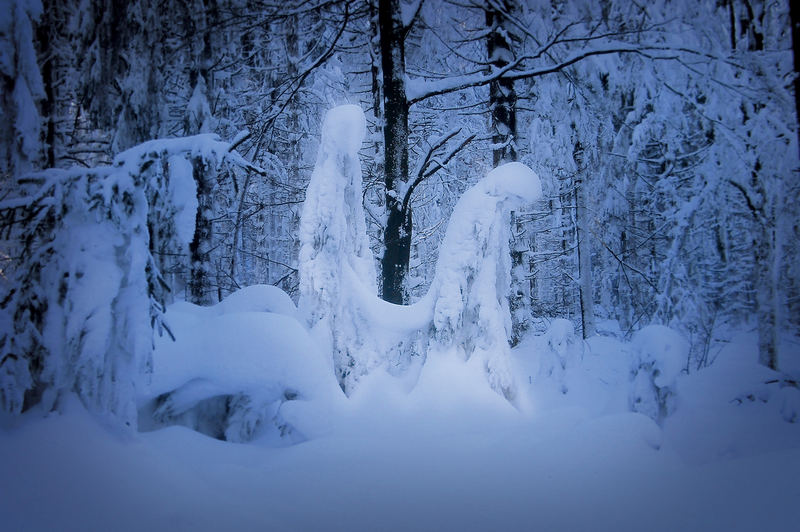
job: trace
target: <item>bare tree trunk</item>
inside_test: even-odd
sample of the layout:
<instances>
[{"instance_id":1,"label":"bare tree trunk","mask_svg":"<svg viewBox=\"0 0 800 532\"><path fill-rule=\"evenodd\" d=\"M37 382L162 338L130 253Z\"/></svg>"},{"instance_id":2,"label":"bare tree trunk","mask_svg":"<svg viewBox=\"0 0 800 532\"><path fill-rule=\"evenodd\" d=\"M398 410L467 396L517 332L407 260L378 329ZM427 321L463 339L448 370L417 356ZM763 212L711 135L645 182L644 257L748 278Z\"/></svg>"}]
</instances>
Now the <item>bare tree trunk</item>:
<instances>
[{"instance_id":1,"label":"bare tree trunk","mask_svg":"<svg viewBox=\"0 0 800 532\"><path fill-rule=\"evenodd\" d=\"M756 309L758 328L759 363L775 370L778 370L778 298L776 260L776 227L772 224L762 223L758 235L758 240L755 244L755 263L757 288L756 299Z\"/></svg>"},{"instance_id":2,"label":"bare tree trunk","mask_svg":"<svg viewBox=\"0 0 800 532\"><path fill-rule=\"evenodd\" d=\"M400 0L379 0L379 22L383 77L385 124L384 130L385 148L385 176L386 208L388 212L387 222L383 237L384 243L384 254L382 260L382 296L384 300L399 304L405 303L406 298L404 282L409 270L412 227L411 206L404 208L397 188L408 179L408 116L409 106L406 95L405 80L405 29L402 21Z\"/></svg>"},{"instance_id":3,"label":"bare tree trunk","mask_svg":"<svg viewBox=\"0 0 800 532\"><path fill-rule=\"evenodd\" d=\"M491 116L490 126L492 135L494 166L518 160L516 147L517 127L516 105L517 97L513 80L501 78L489 84L489 105ZM511 228L509 246L512 264L511 277L511 290L509 296L509 306L512 320L511 343L516 346L527 327L524 309L530 306L530 295L526 278L531 271L526 271L523 237L525 229L518 220L517 213L512 211L510 217ZM511 0L502 0L499 6L489 1L485 7L485 15L486 25L489 30L486 39L488 60L496 68L504 68L514 57L512 39L504 13L510 12L513 8Z\"/></svg>"},{"instance_id":4,"label":"bare tree trunk","mask_svg":"<svg viewBox=\"0 0 800 532\"><path fill-rule=\"evenodd\" d=\"M794 69L795 73L794 84L794 88L796 108L798 123L800 123L800 9L797 2L789 1L792 30L792 39L794 59ZM800 126L797 130L798 138L798 148L800 151Z\"/></svg>"},{"instance_id":5,"label":"bare tree trunk","mask_svg":"<svg viewBox=\"0 0 800 532\"><path fill-rule=\"evenodd\" d=\"M195 222L195 231L193 239L189 246L191 266L189 285L189 294L191 302L198 305L212 305L210 280L213 271L210 254L211 250L213 204L213 182L209 177L202 157L197 157L192 161L193 167L193 174L196 184L198 205Z\"/></svg>"},{"instance_id":6,"label":"bare tree trunk","mask_svg":"<svg viewBox=\"0 0 800 532\"><path fill-rule=\"evenodd\" d=\"M518 157L515 144L517 132L516 107L517 96L514 87L514 80L501 78L489 83L489 106L491 114L492 141L494 145L493 154L493 160L495 167L503 163L516 161ZM506 26L504 12L510 12L512 8L511 2L507 0L500 1L502 11L497 8L494 3L488 2L485 11L486 24L489 31L487 38L487 52L490 63L495 67L499 69L507 66L514 58L511 34Z\"/></svg>"},{"instance_id":7,"label":"bare tree trunk","mask_svg":"<svg viewBox=\"0 0 800 532\"><path fill-rule=\"evenodd\" d=\"M579 287L580 305L583 334L584 339L594 335L596 331L593 304L593 282L591 262L591 245L588 228L588 215L586 207L586 199L584 169L580 168L576 177L576 225L578 244L577 248L578 252Z\"/></svg>"},{"instance_id":8,"label":"bare tree trunk","mask_svg":"<svg viewBox=\"0 0 800 532\"><path fill-rule=\"evenodd\" d=\"M47 168L55 168L56 158L55 154L56 134L56 98L54 73L55 67L54 63L58 56L54 48L54 28L56 21L52 19L57 16L56 5L49 5L45 2L42 19L36 29L36 37L39 43L39 54L42 59L40 70L46 97L41 101L41 115L45 123L44 127L45 155L44 163Z\"/></svg>"}]
</instances>

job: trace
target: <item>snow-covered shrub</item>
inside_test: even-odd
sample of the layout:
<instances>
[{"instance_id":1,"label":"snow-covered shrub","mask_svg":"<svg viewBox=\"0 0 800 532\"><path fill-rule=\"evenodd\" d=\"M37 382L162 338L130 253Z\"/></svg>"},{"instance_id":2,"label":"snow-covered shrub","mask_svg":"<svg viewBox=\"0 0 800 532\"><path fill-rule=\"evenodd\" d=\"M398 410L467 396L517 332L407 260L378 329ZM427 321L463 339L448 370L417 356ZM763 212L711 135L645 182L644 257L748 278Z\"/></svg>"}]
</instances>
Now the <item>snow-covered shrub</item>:
<instances>
[{"instance_id":1,"label":"snow-covered shrub","mask_svg":"<svg viewBox=\"0 0 800 532\"><path fill-rule=\"evenodd\" d=\"M55 407L60 395L74 391L91 411L113 417L133 427L136 423L135 390L140 378L150 368L154 327L161 333L163 307L167 288L151 252L151 234L157 234L161 244L175 249L188 244L194 233L193 222L196 199L192 195L192 161L201 160L206 167L214 169L226 158L238 160L225 143L210 134L190 138L150 141L117 155L112 166L94 169L48 170L22 177L14 196L0 203L0 212L14 240L19 241L20 253L0 303L3 316L0 333L0 408L15 414L41 402L46 411ZM149 207L154 198L162 198L156 213Z\"/></svg>"},{"instance_id":2,"label":"snow-covered shrub","mask_svg":"<svg viewBox=\"0 0 800 532\"><path fill-rule=\"evenodd\" d=\"M573 323L566 319L558 318L553 320L546 334L548 346L551 352L557 357L558 363L562 369L566 369L568 361L571 362L572 355L574 354L574 347L577 342Z\"/></svg>"},{"instance_id":3,"label":"snow-covered shrub","mask_svg":"<svg viewBox=\"0 0 800 532\"><path fill-rule=\"evenodd\" d=\"M800 390L796 381L774 371L769 378L756 387L750 387L744 392L736 395L730 402L738 405L754 403L770 404L787 423L797 423L800 419ZM767 373L760 367L755 369L751 374Z\"/></svg>"},{"instance_id":4,"label":"snow-covered shrub","mask_svg":"<svg viewBox=\"0 0 800 532\"><path fill-rule=\"evenodd\" d=\"M785 386L779 390L778 395L780 403L780 413L784 420L790 423L797 423L800 419L800 390L795 386Z\"/></svg>"},{"instance_id":5,"label":"snow-covered shrub","mask_svg":"<svg viewBox=\"0 0 800 532\"><path fill-rule=\"evenodd\" d=\"M676 380L687 363L689 352L689 345L686 339L676 331L662 325L650 325L637 332L633 337L631 345L633 355L630 374L631 386L629 400L630 409L642 413L660 423L674 410L676 398Z\"/></svg>"},{"instance_id":6,"label":"snow-covered shrub","mask_svg":"<svg viewBox=\"0 0 800 532\"><path fill-rule=\"evenodd\" d=\"M556 380L560 384L562 393L568 392L566 379L567 375L567 370L575 365L579 357L578 349L580 342L576 337L573 323L569 320L559 318L552 321L544 336L546 346L539 354L539 376Z\"/></svg>"}]
</instances>

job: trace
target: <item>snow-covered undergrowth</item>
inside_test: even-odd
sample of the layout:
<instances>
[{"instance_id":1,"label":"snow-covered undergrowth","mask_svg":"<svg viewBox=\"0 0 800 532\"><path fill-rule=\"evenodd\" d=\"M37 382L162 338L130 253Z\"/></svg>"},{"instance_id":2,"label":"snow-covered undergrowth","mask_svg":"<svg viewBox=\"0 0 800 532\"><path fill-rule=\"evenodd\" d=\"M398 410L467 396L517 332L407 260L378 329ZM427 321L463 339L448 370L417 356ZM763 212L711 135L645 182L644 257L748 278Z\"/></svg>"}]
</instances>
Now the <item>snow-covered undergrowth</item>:
<instances>
[{"instance_id":1,"label":"snow-covered undergrowth","mask_svg":"<svg viewBox=\"0 0 800 532\"><path fill-rule=\"evenodd\" d=\"M601 530L789 530L800 518L798 476L800 472L800 424L784 421L780 387L766 383L778 375L757 365L754 336L737 337L710 368L676 377L677 405L661 426L644 415L628 410L632 361L640 357L638 345L599 335L582 344L562 321L544 335L526 338L511 354L511 370L519 384L519 410L485 385L485 373L456 356L431 358L414 389L380 369L364 378L349 399L341 393L327 363L295 350L309 340L299 323L284 315L256 310L267 299L256 289L237 296L238 304L209 310L178 303L167 310L178 342L158 345L152 395L176 384L166 383L169 372L158 366L161 356L180 356L181 346L201 360L229 360L228 369L214 367L214 375L226 375L238 383L259 378L271 363L269 382L277 383L276 395L288 385L302 393L307 385L319 386L313 398L331 402L329 409L283 412L293 401L285 402L279 410L297 426L318 431L294 446L276 447L277 439L264 436L248 444L221 442L179 425L133 435L100 425L78 401L65 401L61 412L42 419L36 412L3 420L0 432L0 510L4 529L15 530ZM566 360L560 375L549 371L553 358Z\"/></svg>"}]
</instances>

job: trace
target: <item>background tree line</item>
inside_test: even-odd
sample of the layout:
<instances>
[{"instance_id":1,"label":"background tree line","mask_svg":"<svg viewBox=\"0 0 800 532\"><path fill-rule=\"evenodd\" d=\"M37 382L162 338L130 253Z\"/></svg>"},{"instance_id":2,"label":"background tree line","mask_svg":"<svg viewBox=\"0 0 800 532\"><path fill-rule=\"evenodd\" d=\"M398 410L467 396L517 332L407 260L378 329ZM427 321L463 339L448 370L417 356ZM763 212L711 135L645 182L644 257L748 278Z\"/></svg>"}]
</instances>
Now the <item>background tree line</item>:
<instances>
[{"instance_id":1,"label":"background tree line","mask_svg":"<svg viewBox=\"0 0 800 532\"><path fill-rule=\"evenodd\" d=\"M13 190L16 177L39 168L91 167L111 161L115 153L150 139L213 132L232 142L252 165L218 173L196 171L199 212L188 253L158 243L158 222L150 221L151 248L173 293L201 304L213 303L239 287L257 283L277 284L293 295L298 284L296 227L325 109L340 103L358 103L367 113L370 135L361 155L366 184L363 195L383 299L399 304L425 293L449 213L462 192L499 162L521 160L539 172L548 198L529 211L514 213L512 252L514 283L511 297L515 340L554 317L570 317L587 336L597 332L627 335L650 322L679 328L692 341L691 368L707 364L728 330L742 324L758 327L761 361L779 367L779 332L800 327L797 107L797 71L789 3L743 0L693 2L664 0L646 6L626 1L394 0L276 2L249 0L140 1L88 0L84 2L7 0L0 32L3 131L0 146L3 191ZM13 268L14 248L6 245L5 268Z\"/></svg>"}]
</instances>

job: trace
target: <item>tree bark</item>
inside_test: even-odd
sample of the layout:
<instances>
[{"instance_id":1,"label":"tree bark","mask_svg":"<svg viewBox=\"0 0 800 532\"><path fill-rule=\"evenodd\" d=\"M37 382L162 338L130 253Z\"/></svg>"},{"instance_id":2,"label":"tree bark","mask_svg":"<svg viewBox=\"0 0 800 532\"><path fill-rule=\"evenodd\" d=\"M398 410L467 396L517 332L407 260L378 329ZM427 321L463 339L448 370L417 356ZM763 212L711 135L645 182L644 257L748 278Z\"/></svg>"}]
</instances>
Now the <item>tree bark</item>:
<instances>
[{"instance_id":1,"label":"tree bark","mask_svg":"<svg viewBox=\"0 0 800 532\"><path fill-rule=\"evenodd\" d=\"M58 55L54 49L53 36L55 23L52 19L55 15L57 6L45 3L42 18L36 29L36 37L39 43L39 52L41 60L40 71L46 97L41 103L41 115L44 122L44 157L45 168L54 168L56 163L55 147L56 141L56 119L55 115L56 103L54 72L54 63Z\"/></svg>"},{"instance_id":2,"label":"tree bark","mask_svg":"<svg viewBox=\"0 0 800 532\"><path fill-rule=\"evenodd\" d=\"M758 328L759 363L774 370L778 370L778 313L776 263L776 229L774 225L762 223L758 235L759 241L755 242L755 262L757 287L756 300L756 309Z\"/></svg>"},{"instance_id":3,"label":"tree bark","mask_svg":"<svg viewBox=\"0 0 800 532\"><path fill-rule=\"evenodd\" d=\"M579 281L579 295L583 338L586 339L595 334L595 323L593 305L593 281L591 263L591 243L589 239L588 222L588 215L586 205L587 201L585 187L585 168L583 164L583 150L579 142L576 145L576 161L578 165L578 171L575 178L576 216L576 223Z\"/></svg>"},{"instance_id":4,"label":"tree bark","mask_svg":"<svg viewBox=\"0 0 800 532\"><path fill-rule=\"evenodd\" d=\"M212 304L211 294L212 288L210 283L212 268L210 253L211 249L213 205L213 184L207 173L207 169L205 163L201 157L193 158L193 173L197 188L197 195L198 205L195 222L195 231L193 239L189 246L191 266L189 285L189 296L192 303L199 305L208 305Z\"/></svg>"},{"instance_id":5,"label":"tree bark","mask_svg":"<svg viewBox=\"0 0 800 532\"><path fill-rule=\"evenodd\" d=\"M382 260L382 296L384 300L398 304L406 302L405 279L409 270L412 229L410 205L404 207L397 188L408 181L408 116L409 106L406 95L405 80L405 29L402 21L400 0L379 0L379 21L381 57L383 77L385 123L384 131L385 153L385 175L384 180L388 215L383 237L384 253Z\"/></svg>"},{"instance_id":6,"label":"tree bark","mask_svg":"<svg viewBox=\"0 0 800 532\"><path fill-rule=\"evenodd\" d=\"M493 154L493 160L495 167L503 163L516 161L518 157L515 144L517 132L516 107L517 97L512 79L500 78L489 83L489 98L491 117L492 140L494 145ZM485 13L486 24L490 31L487 37L487 52L490 63L497 69L501 69L509 64L514 57L510 34L504 22L505 17L502 11L496 9L490 1L486 6ZM502 1L503 10L507 12L512 9L511 3L507 1Z\"/></svg>"},{"instance_id":7,"label":"tree bark","mask_svg":"<svg viewBox=\"0 0 800 532\"><path fill-rule=\"evenodd\" d=\"M594 335L596 331L593 304L592 287L593 283L591 263L591 248L587 230L584 225L586 221L586 213L584 184L581 180L577 185L576 193L577 197L577 212L578 222L577 226L579 274L579 287L582 325L584 339Z\"/></svg>"},{"instance_id":8,"label":"tree bark","mask_svg":"<svg viewBox=\"0 0 800 532\"><path fill-rule=\"evenodd\" d=\"M800 9L797 2L789 2L790 8L790 14L792 30L792 38L794 61L794 68L795 74L794 83L794 87L796 110L798 122L800 125ZM798 142L798 149L800 152L800 127L797 128Z\"/></svg>"},{"instance_id":9,"label":"tree bark","mask_svg":"<svg viewBox=\"0 0 800 532\"><path fill-rule=\"evenodd\" d=\"M489 83L489 106L491 120L490 124L493 146L493 163L495 167L505 163L518 161L516 146L517 126L516 107L517 97L513 80L501 78ZM521 241L524 230L517 217L517 213L513 210L510 215L511 231L509 245L511 256L511 290L509 296L509 307L512 320L511 345L517 345L527 327L527 322L524 309L530 306L530 291L526 289L527 277L531 272L525 270L525 244ZM489 30L486 40L488 60L497 70L507 66L514 56L511 37L504 13L513 9L510 1L503 0L500 11L493 2L487 2L485 8L485 17L486 25Z\"/></svg>"}]
</instances>

